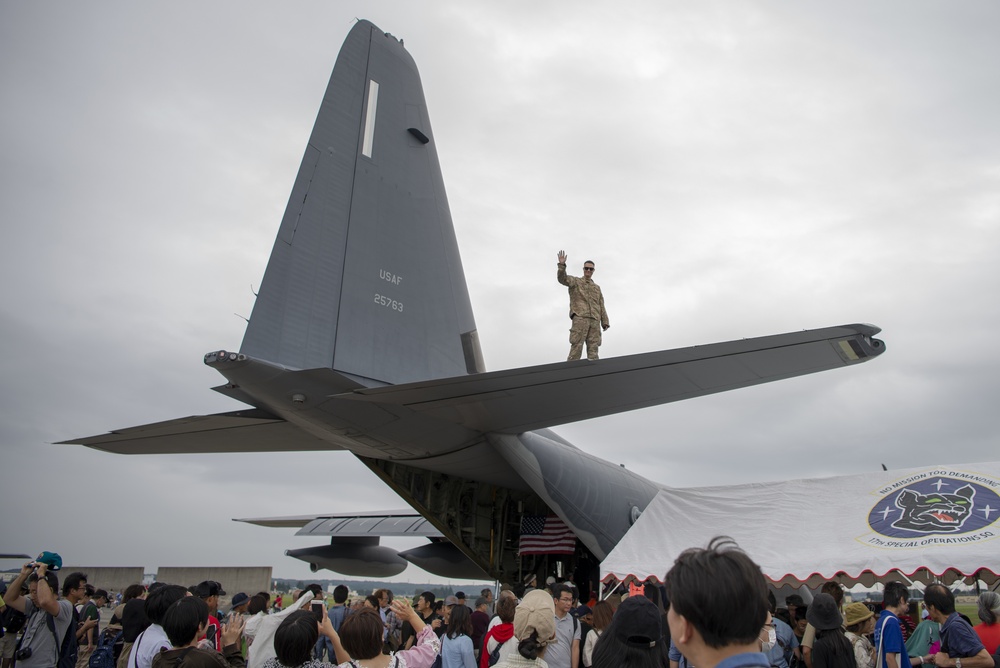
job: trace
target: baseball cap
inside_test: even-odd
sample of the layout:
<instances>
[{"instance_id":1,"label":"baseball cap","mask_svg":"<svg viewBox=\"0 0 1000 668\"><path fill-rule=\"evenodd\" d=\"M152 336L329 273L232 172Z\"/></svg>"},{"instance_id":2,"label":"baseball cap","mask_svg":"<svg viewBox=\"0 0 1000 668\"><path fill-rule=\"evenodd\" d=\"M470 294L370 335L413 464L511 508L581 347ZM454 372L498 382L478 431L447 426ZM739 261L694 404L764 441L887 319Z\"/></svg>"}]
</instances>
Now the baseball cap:
<instances>
[{"instance_id":1,"label":"baseball cap","mask_svg":"<svg viewBox=\"0 0 1000 668\"><path fill-rule=\"evenodd\" d=\"M615 613L611 624L606 631L611 631L619 642L632 645L653 647L662 640L662 626L661 615L656 605L643 596L630 596L622 602Z\"/></svg>"},{"instance_id":2,"label":"baseball cap","mask_svg":"<svg viewBox=\"0 0 1000 668\"><path fill-rule=\"evenodd\" d=\"M45 564L48 568L49 571L57 571L61 569L62 565L62 559L60 555L56 553L47 551L43 551L35 560L36 563Z\"/></svg>"}]
</instances>

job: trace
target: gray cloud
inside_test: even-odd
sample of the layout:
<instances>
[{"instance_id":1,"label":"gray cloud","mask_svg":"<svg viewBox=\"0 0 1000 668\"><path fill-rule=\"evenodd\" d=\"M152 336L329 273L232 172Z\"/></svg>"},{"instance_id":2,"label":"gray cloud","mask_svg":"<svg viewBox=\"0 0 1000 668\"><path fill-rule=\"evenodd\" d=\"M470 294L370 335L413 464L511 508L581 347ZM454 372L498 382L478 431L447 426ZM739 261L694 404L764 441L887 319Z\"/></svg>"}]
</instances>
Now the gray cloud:
<instances>
[{"instance_id":1,"label":"gray cloud","mask_svg":"<svg viewBox=\"0 0 1000 668\"><path fill-rule=\"evenodd\" d=\"M347 453L125 457L46 443L120 427L237 407L208 389L220 380L200 359L211 348L237 348L250 309L301 153L340 43L358 15L403 38L421 71L487 362L494 370L560 360L566 349L565 293L554 281L554 252L565 247L572 264L595 258L613 322L602 353L611 356L858 321L882 325L889 352L862 367L562 427L558 431L583 448L670 485L726 484L920 465L994 460L998 426L990 402L998 390L997 314L1000 178L997 13L993 3L855 2L820 7L771 2L636 5L629 14L603 2L564 7L521 3L299 3L289 6L228 2L151 4L7 3L0 12L0 69L6 96L0 111L0 208L7 242L0 247L0 277L8 288L0 307L5 543L10 550L57 549L79 562L145 565L274 564L276 575L306 575L281 552L304 544L287 532L236 525L234 517L394 507L402 503ZM113 521L122 538L110 546L94 539L94 517Z\"/></svg>"}]
</instances>

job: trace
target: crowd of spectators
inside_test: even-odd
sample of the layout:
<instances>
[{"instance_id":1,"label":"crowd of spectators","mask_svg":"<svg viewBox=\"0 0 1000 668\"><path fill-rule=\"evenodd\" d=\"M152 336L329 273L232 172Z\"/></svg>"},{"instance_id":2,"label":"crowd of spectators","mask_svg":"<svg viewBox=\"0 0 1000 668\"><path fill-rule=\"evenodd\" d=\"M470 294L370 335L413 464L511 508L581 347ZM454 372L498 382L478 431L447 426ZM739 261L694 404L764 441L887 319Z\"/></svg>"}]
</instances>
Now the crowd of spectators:
<instances>
[{"instance_id":1,"label":"crowd of spectators","mask_svg":"<svg viewBox=\"0 0 1000 668\"><path fill-rule=\"evenodd\" d=\"M574 584L549 578L545 588L535 588L536 578L515 588L485 589L470 604L461 590L441 599L426 590L409 601L385 588L354 598L344 584L336 587L329 598L318 583L285 595L237 592L222 606L226 594L221 583L131 585L116 596L89 583L85 573L70 573L59 583L60 558L47 552L25 566L3 594L2 667L181 668L187 667L314 668L619 668L1000 668L1000 593L986 592L979 597L978 626L956 611L954 593L941 583L925 587L923 602L909 601L910 590L899 581L885 584L882 604L844 601L844 588L830 581L808 603L799 595L788 596L780 609L758 566L728 538L681 554L661 580L631 585L628 592L582 601ZM101 629L101 608L111 608L110 622Z\"/></svg>"}]
</instances>

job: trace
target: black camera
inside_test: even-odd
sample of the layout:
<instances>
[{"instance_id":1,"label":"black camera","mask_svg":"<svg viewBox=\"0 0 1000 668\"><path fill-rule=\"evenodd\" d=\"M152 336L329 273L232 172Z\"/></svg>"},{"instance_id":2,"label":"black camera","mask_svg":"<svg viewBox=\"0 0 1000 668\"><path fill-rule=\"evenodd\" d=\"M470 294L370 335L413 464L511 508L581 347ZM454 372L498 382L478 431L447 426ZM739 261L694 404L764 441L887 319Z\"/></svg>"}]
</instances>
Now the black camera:
<instances>
[{"instance_id":1,"label":"black camera","mask_svg":"<svg viewBox=\"0 0 1000 668\"><path fill-rule=\"evenodd\" d=\"M19 648L15 653L15 658L18 660L24 660L29 659L32 655L32 647Z\"/></svg>"}]
</instances>

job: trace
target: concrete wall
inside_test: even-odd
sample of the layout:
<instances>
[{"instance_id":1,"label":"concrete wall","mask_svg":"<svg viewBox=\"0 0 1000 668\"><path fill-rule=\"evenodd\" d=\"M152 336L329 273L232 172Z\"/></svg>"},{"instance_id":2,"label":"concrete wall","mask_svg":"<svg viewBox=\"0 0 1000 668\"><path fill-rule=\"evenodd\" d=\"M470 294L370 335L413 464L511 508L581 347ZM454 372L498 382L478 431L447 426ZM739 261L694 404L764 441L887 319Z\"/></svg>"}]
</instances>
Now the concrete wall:
<instances>
[{"instance_id":1,"label":"concrete wall","mask_svg":"<svg viewBox=\"0 0 1000 668\"><path fill-rule=\"evenodd\" d=\"M226 606L234 593L243 591L251 596L259 591L271 591L272 567L227 567L160 567L156 574L156 581L173 584L178 584L188 587L207 580L213 580L221 583L227 595L220 598L220 606ZM88 584L110 591L120 592L132 584L142 584L145 568L141 567L64 566L58 573L61 588L63 579L71 573L79 571L88 575ZM8 574L13 581L17 573Z\"/></svg>"},{"instance_id":2,"label":"concrete wall","mask_svg":"<svg viewBox=\"0 0 1000 668\"><path fill-rule=\"evenodd\" d=\"M87 582L97 588L109 591L121 592L130 585L143 583L144 567L112 567L80 566L63 566L57 573L61 588L65 577L74 572L84 572L87 576Z\"/></svg>"},{"instance_id":3,"label":"concrete wall","mask_svg":"<svg viewBox=\"0 0 1000 668\"><path fill-rule=\"evenodd\" d=\"M272 567L160 567L157 572L156 581L188 587L207 580L218 581L226 592L225 596L220 597L220 607L226 606L233 595L239 592L244 592L251 596L259 591L271 591Z\"/></svg>"}]
</instances>

